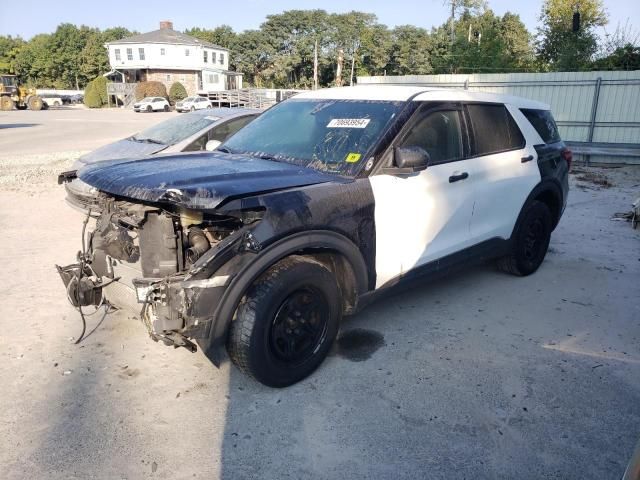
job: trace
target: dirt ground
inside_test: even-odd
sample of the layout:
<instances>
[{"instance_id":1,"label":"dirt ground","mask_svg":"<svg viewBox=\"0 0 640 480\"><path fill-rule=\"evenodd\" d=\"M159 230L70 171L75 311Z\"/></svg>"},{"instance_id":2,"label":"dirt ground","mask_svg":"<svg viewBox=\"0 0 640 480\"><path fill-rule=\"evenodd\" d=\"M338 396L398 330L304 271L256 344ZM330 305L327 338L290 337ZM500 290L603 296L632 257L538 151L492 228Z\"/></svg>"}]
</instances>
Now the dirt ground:
<instances>
[{"instance_id":1,"label":"dirt ground","mask_svg":"<svg viewBox=\"0 0 640 480\"><path fill-rule=\"evenodd\" d=\"M611 216L629 210L631 202L640 195L640 168L575 169L568 208L552 239L550 251L540 271L528 278L516 278L497 272L491 264L470 268L434 282L425 283L376 303L343 324L340 343L312 377L286 390L269 389L247 379L226 361L218 371L203 355L152 343L139 322L119 312L89 317L89 337L79 345L72 344L81 327L77 313L68 303L53 264L71 262L80 246L81 215L65 205L63 188L55 184L55 173L67 167L80 152L129 134L165 117L117 111L86 111L64 124L76 133L50 140L62 122L45 117L50 112L3 112L0 121L0 263L5 270L0 277L0 478L5 479L184 479L429 478L620 479L640 433L640 232ZM18 130L34 149L10 137ZM40 125L8 128L11 123Z\"/></svg>"}]
</instances>

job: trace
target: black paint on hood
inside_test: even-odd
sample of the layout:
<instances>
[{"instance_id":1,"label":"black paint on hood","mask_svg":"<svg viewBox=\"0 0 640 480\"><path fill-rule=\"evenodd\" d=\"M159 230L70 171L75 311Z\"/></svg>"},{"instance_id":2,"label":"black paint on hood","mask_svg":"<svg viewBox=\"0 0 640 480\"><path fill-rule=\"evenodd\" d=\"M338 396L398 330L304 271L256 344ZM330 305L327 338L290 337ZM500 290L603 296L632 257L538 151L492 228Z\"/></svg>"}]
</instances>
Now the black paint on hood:
<instances>
[{"instance_id":1,"label":"black paint on hood","mask_svg":"<svg viewBox=\"0 0 640 480\"><path fill-rule=\"evenodd\" d=\"M87 184L109 194L134 200L156 203L167 202L194 209L213 209L226 200L266 192L328 182L344 182L348 180L341 177L286 163L266 160L244 155L235 155L218 152L195 153L158 155L141 159L130 160L124 159L94 163L79 170L78 177Z\"/></svg>"}]
</instances>

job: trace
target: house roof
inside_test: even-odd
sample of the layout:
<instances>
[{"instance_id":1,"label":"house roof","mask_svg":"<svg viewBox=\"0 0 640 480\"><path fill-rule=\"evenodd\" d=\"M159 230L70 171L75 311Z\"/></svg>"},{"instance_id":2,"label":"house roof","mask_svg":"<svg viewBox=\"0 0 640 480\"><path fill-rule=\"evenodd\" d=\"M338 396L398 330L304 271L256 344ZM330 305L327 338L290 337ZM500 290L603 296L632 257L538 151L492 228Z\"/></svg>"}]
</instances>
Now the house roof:
<instances>
[{"instance_id":1,"label":"house roof","mask_svg":"<svg viewBox=\"0 0 640 480\"><path fill-rule=\"evenodd\" d=\"M108 45L139 43L155 43L202 46L222 50L228 51L228 49L196 38L175 30L168 28L162 28L160 29L145 33L136 35L122 39L108 42Z\"/></svg>"}]
</instances>

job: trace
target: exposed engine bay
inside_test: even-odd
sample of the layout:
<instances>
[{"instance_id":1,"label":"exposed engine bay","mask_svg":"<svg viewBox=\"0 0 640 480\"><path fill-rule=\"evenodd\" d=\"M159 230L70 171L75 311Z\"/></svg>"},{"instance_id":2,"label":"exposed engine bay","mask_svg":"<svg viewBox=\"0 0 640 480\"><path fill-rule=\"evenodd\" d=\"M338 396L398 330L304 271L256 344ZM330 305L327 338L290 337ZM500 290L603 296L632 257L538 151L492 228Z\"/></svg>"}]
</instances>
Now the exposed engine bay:
<instances>
[{"instance_id":1,"label":"exposed engine bay","mask_svg":"<svg viewBox=\"0 0 640 480\"><path fill-rule=\"evenodd\" d=\"M176 347L180 346L196 351L196 344L190 339L203 338L205 331L204 325L212 312L207 310L211 303L196 301L202 293L216 287L223 287L228 277L217 277L202 279L193 276L202 268L197 265L207 263L206 255L213 256L213 249L243 243L242 230L260 219L260 211L243 211L236 216L202 212L169 205L156 206L124 201L101 193L99 199L100 213L96 216L88 212L82 232L83 249L78 254L76 263L57 269L66 287L69 301L79 309L84 321L82 307L108 305L128 311L142 320L152 339ZM86 232L90 217L95 219L95 227Z\"/></svg>"}]
</instances>

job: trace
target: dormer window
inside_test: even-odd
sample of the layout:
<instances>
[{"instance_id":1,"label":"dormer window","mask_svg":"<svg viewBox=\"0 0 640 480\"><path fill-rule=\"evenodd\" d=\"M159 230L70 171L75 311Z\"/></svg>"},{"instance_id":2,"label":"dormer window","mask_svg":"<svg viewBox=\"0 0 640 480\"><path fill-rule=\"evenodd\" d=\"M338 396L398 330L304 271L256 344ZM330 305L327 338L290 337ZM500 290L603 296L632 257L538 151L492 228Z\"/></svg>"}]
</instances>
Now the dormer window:
<instances>
[{"instance_id":1,"label":"dormer window","mask_svg":"<svg viewBox=\"0 0 640 480\"><path fill-rule=\"evenodd\" d=\"M129 61L133 61L133 53L132 48L127 48L126 50L127 54L127 58Z\"/></svg>"},{"instance_id":2,"label":"dormer window","mask_svg":"<svg viewBox=\"0 0 640 480\"><path fill-rule=\"evenodd\" d=\"M139 48L139 59L142 61L146 60L145 59L145 53L144 48Z\"/></svg>"},{"instance_id":3,"label":"dormer window","mask_svg":"<svg viewBox=\"0 0 640 480\"><path fill-rule=\"evenodd\" d=\"M117 61L121 61L121 58L120 49L115 49L115 60Z\"/></svg>"},{"instance_id":4,"label":"dormer window","mask_svg":"<svg viewBox=\"0 0 640 480\"><path fill-rule=\"evenodd\" d=\"M203 57L204 63L208 63L208 51L204 50L203 53Z\"/></svg>"},{"instance_id":5,"label":"dormer window","mask_svg":"<svg viewBox=\"0 0 640 480\"><path fill-rule=\"evenodd\" d=\"M212 59L212 63L216 64L216 52L212 52L211 59Z\"/></svg>"},{"instance_id":6,"label":"dormer window","mask_svg":"<svg viewBox=\"0 0 640 480\"><path fill-rule=\"evenodd\" d=\"M185 49L185 56L189 56L190 55L190 51L189 49Z\"/></svg>"},{"instance_id":7,"label":"dormer window","mask_svg":"<svg viewBox=\"0 0 640 480\"><path fill-rule=\"evenodd\" d=\"M164 56L166 52L165 48L161 48L160 51L160 55L163 56Z\"/></svg>"},{"instance_id":8,"label":"dormer window","mask_svg":"<svg viewBox=\"0 0 640 480\"><path fill-rule=\"evenodd\" d=\"M220 64L223 65L224 65L224 54L222 53L220 53Z\"/></svg>"}]
</instances>

